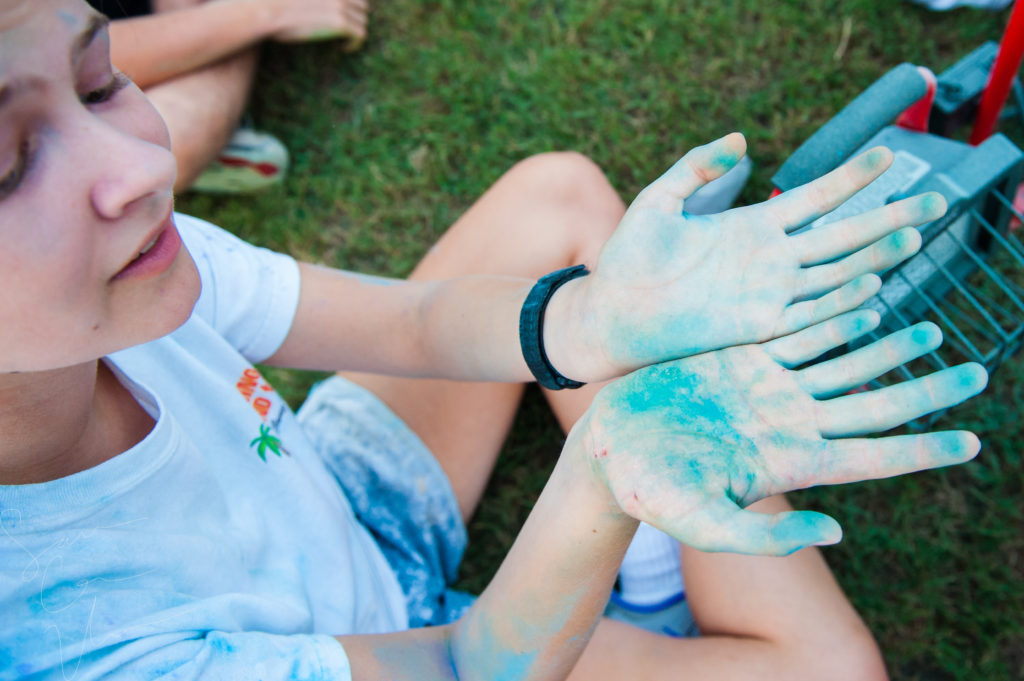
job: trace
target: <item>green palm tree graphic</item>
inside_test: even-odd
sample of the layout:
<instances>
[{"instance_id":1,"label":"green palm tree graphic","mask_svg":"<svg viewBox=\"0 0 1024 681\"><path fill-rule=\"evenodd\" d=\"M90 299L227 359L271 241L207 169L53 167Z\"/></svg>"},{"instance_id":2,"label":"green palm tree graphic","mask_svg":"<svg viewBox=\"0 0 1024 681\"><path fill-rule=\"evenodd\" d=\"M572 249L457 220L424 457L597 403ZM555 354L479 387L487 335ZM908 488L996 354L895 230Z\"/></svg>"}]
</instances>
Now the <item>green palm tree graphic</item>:
<instances>
[{"instance_id":1,"label":"green palm tree graphic","mask_svg":"<svg viewBox=\"0 0 1024 681\"><path fill-rule=\"evenodd\" d=\"M268 449L280 457L283 453L287 454L287 450L283 446L280 440L272 434L269 426L260 424L260 434L250 442L250 447L257 446L257 452L261 459L266 463L266 453Z\"/></svg>"}]
</instances>

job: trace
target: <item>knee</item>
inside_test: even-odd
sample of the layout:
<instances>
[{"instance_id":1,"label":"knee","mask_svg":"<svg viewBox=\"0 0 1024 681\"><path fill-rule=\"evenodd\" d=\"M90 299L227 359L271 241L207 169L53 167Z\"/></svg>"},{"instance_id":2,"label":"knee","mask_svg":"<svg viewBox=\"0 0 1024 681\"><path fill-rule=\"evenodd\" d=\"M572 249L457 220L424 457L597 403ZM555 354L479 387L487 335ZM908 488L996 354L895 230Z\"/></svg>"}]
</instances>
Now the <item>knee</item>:
<instances>
[{"instance_id":1,"label":"knee","mask_svg":"<svg viewBox=\"0 0 1024 681\"><path fill-rule=\"evenodd\" d=\"M590 262L614 230L625 211L625 206L599 166L584 154L568 151L539 153L518 163L508 172L516 181L526 188L532 204L553 214L563 216L557 222L566 232L564 236L577 262L586 261Z\"/></svg>"},{"instance_id":2,"label":"knee","mask_svg":"<svg viewBox=\"0 0 1024 681\"><path fill-rule=\"evenodd\" d=\"M866 630L850 635L841 642L830 647L828 655L822 655L821 649L809 651L800 667L800 671L791 677L795 679L828 679L832 681L888 681L889 677L879 649L872 635Z\"/></svg>"},{"instance_id":3,"label":"knee","mask_svg":"<svg viewBox=\"0 0 1024 681\"><path fill-rule=\"evenodd\" d=\"M541 200L572 207L587 206L604 202L622 204L599 166L585 155L570 151L559 151L538 154L525 159L514 165L510 172L532 187L534 196Z\"/></svg>"}]
</instances>

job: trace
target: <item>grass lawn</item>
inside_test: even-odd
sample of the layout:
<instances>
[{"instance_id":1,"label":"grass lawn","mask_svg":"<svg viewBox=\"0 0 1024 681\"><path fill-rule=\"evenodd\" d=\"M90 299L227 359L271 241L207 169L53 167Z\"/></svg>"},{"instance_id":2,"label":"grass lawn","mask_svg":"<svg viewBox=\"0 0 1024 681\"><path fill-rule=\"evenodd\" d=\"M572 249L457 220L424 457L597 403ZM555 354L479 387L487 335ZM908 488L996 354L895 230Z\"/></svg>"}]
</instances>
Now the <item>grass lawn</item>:
<instances>
[{"instance_id":1,"label":"grass lawn","mask_svg":"<svg viewBox=\"0 0 1024 681\"><path fill-rule=\"evenodd\" d=\"M343 55L335 44L267 48L252 108L257 125L280 136L293 152L293 171L284 186L251 198L182 197L178 208L212 220L255 242L329 264L383 275L404 276L438 236L510 165L529 154L556 149L575 149L595 158L627 201L689 148L734 130L744 131L757 169L742 198L750 203L768 195L771 175L798 145L879 75L905 60L942 70L985 40L999 40L1008 15L966 10L938 14L894 0L841 0L837 2L602 0L468 2L390 0L373 11L370 40L358 55ZM1024 679L1024 514L1021 507L1023 429L1017 420L1024 393L1024 363L1017 357L1002 367L983 396L946 417L941 426L972 428L985 445L977 461L946 471L793 495L796 505L826 511L838 518L847 532L841 545L824 551L838 578L879 638L894 678L906 681ZM461 586L482 589L508 547L556 458L562 438L536 392L531 390L472 530ZM297 404L315 375L271 372L285 396Z\"/></svg>"}]
</instances>

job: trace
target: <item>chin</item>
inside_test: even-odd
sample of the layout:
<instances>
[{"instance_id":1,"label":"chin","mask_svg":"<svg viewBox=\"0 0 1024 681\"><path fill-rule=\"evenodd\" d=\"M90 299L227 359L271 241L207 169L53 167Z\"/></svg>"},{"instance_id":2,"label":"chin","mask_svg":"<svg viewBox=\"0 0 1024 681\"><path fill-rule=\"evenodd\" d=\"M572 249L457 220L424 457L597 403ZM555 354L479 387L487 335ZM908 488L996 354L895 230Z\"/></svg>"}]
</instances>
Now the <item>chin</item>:
<instances>
[{"instance_id":1,"label":"chin","mask_svg":"<svg viewBox=\"0 0 1024 681\"><path fill-rule=\"evenodd\" d=\"M174 265L173 275L167 283L161 287L158 296L160 304L158 310L159 316L150 326L153 336L132 345L138 345L164 336L178 329L190 318L201 291L201 285L197 269L190 255L183 247L177 261Z\"/></svg>"},{"instance_id":2,"label":"chin","mask_svg":"<svg viewBox=\"0 0 1024 681\"><path fill-rule=\"evenodd\" d=\"M187 322L193 311L201 290L200 278L192 258L183 247L173 266L159 282L152 282L157 286L138 289L126 309L144 311L138 314L127 314L115 325L114 343L97 355L99 357L156 340L173 332Z\"/></svg>"}]
</instances>

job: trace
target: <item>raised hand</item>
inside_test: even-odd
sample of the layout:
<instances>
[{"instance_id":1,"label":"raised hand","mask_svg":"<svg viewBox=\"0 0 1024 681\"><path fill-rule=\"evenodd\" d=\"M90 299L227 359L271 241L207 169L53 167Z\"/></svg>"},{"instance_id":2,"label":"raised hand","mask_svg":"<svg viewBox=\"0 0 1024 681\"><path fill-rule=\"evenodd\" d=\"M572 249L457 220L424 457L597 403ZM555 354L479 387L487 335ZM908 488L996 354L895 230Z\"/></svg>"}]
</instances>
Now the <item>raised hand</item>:
<instances>
[{"instance_id":1,"label":"raised hand","mask_svg":"<svg viewBox=\"0 0 1024 681\"><path fill-rule=\"evenodd\" d=\"M981 447L973 433L957 431L863 439L854 436L887 430L928 413L959 403L984 389L988 375L979 364L964 364L907 382L868 392L843 394L939 346L942 332L929 322L903 330L845 355L798 370L790 369L875 328L878 313L860 309L767 344L735 347L641 369L603 388L581 423L583 444L591 469L607 487L621 510L701 550L783 555L811 545L836 543L842 537L838 522L820 513L799 511L767 516L742 509L757 500L794 489L880 478L969 460Z\"/></svg>"},{"instance_id":2,"label":"raised hand","mask_svg":"<svg viewBox=\"0 0 1024 681\"><path fill-rule=\"evenodd\" d=\"M913 227L944 215L946 201L936 192L914 197L820 228L791 235L794 230L831 211L881 174L891 164L892 153L883 147L870 150L820 179L765 202L715 215L692 215L685 213L686 197L731 168L745 152L745 139L737 133L689 152L666 173L639 194L602 251L593 274L570 284L576 290L562 301L580 325L570 328L571 339L551 338L553 365L568 377L591 381L613 377L642 366L735 345L760 342L789 334L855 308L877 292L880 280L864 274L886 270L919 250L921 237Z\"/></svg>"}]
</instances>

